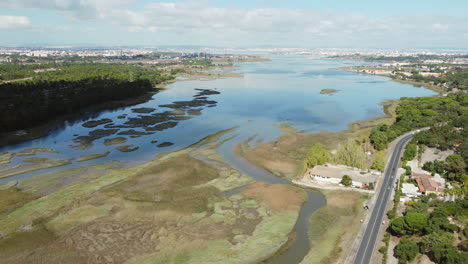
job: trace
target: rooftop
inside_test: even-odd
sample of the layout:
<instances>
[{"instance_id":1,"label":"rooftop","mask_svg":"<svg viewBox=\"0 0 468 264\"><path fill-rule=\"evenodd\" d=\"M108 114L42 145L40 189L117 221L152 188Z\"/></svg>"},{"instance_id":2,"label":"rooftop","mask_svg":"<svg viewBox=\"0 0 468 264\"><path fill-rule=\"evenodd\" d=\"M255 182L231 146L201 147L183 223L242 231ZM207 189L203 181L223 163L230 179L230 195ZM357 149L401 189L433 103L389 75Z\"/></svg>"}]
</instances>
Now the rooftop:
<instances>
[{"instance_id":1,"label":"rooftop","mask_svg":"<svg viewBox=\"0 0 468 264\"><path fill-rule=\"evenodd\" d=\"M428 191L433 192L437 192L441 191L441 189L438 184L432 177L432 176L427 174L421 173L413 173L412 175L418 184L418 185L420 192L424 193Z\"/></svg>"},{"instance_id":2,"label":"rooftop","mask_svg":"<svg viewBox=\"0 0 468 264\"><path fill-rule=\"evenodd\" d=\"M328 164L323 165L318 165L311 169L309 172L310 175L318 175L323 177L336 178L341 179L345 174L351 177L353 181L357 181L363 183L375 182L377 178L380 174L380 172L374 171L364 171L360 169L346 166L342 165Z\"/></svg>"}]
</instances>

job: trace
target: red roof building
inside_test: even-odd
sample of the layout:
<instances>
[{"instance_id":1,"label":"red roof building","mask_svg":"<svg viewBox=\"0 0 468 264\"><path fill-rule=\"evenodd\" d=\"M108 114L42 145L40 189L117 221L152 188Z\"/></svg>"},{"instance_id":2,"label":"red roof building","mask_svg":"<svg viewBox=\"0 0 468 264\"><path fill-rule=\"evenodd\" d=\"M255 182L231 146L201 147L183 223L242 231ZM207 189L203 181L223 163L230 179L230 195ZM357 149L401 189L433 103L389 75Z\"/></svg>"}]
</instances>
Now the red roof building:
<instances>
[{"instance_id":1,"label":"red roof building","mask_svg":"<svg viewBox=\"0 0 468 264\"><path fill-rule=\"evenodd\" d=\"M412 172L412 177L418 184L419 191L423 194L435 193L439 193L443 191L443 188L439 186L439 184L433 179L431 175L422 173L416 173Z\"/></svg>"}]
</instances>

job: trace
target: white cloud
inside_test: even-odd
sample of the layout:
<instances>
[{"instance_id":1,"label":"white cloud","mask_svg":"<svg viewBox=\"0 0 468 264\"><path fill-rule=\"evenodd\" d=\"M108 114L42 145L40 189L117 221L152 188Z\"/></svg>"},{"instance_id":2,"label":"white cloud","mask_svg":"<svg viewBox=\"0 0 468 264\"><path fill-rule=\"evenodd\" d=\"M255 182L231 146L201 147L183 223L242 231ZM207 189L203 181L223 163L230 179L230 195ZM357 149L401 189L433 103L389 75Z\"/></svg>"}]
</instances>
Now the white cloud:
<instances>
[{"instance_id":1,"label":"white cloud","mask_svg":"<svg viewBox=\"0 0 468 264\"><path fill-rule=\"evenodd\" d=\"M315 43L326 45L333 43L341 45L352 44L373 44L377 46L387 43L422 43L430 41L439 41L455 39L468 31L468 19L436 16L430 15L420 15L399 17L371 18L362 14L327 12L310 9L261 8L251 9L212 7L209 2L190 1L173 3L157 3L147 4L142 10L127 10L115 9L107 11L103 18L131 32L144 32L174 34L185 40L213 39L222 44L228 43L291 44L296 43L300 44Z\"/></svg>"},{"instance_id":2,"label":"white cloud","mask_svg":"<svg viewBox=\"0 0 468 264\"><path fill-rule=\"evenodd\" d=\"M34 9L41 9L58 11L73 19L89 19L100 18L103 12L110 8L117 8L134 2L138 0L2 0L0 3L0 7L11 8Z\"/></svg>"},{"instance_id":3,"label":"white cloud","mask_svg":"<svg viewBox=\"0 0 468 264\"><path fill-rule=\"evenodd\" d=\"M0 16L0 29L9 29L22 28L26 28L30 26L30 22L28 18L24 16Z\"/></svg>"},{"instance_id":4,"label":"white cloud","mask_svg":"<svg viewBox=\"0 0 468 264\"><path fill-rule=\"evenodd\" d=\"M142 9L130 5L138 0L0 0L0 7L56 10L77 23L93 19L94 26L111 25L112 30L126 31L127 36L135 36L139 34L147 39L154 39L164 41L170 39L174 44L251 45L320 46L381 46L385 45L414 46L430 44L437 46L447 43L457 43L461 46L468 45L468 18L461 18L424 15L372 18L364 14L331 12L311 9L271 8L228 8L216 7L208 1L162 2L148 3ZM87 24L89 31L93 31L92 25Z\"/></svg>"}]
</instances>

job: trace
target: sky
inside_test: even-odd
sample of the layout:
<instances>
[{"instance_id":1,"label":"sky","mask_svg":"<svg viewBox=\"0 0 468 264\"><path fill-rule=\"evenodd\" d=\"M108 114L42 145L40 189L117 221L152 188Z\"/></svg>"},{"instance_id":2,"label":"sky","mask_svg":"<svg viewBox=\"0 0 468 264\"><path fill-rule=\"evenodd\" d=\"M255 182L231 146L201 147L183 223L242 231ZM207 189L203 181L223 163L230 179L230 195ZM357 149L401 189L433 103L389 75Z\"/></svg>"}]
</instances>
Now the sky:
<instances>
[{"instance_id":1,"label":"sky","mask_svg":"<svg viewBox=\"0 0 468 264\"><path fill-rule=\"evenodd\" d=\"M438 49L464 49L468 47L468 0L393 0L389 1L379 0L272 0L119 0L0 0L0 46L62 45L85 46L199 46L222 47L293 47L316 48L390 48L394 49L415 48Z\"/></svg>"}]
</instances>

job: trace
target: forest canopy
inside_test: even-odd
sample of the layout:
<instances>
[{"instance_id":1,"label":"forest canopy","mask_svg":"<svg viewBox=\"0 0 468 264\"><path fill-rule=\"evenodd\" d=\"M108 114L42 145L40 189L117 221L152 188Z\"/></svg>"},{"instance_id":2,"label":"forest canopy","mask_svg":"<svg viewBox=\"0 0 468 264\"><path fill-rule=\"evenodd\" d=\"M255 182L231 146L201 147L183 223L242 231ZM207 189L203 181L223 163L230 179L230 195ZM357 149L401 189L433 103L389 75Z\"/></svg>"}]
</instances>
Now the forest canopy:
<instances>
[{"instance_id":1,"label":"forest canopy","mask_svg":"<svg viewBox=\"0 0 468 264\"><path fill-rule=\"evenodd\" d=\"M54 64L53 67L34 72L35 67L22 67L25 65L16 65L12 64L0 66L0 71L3 76L13 77L11 73L19 69L21 74L14 77L32 76L29 80L24 80L12 82L7 82L0 84L0 132L6 132L35 126L59 116L76 112L85 107L114 100L121 100L139 96L152 90L155 85L175 78L171 75L163 75L161 71L131 65L119 64L87 63L64 63L62 64Z\"/></svg>"}]
</instances>

